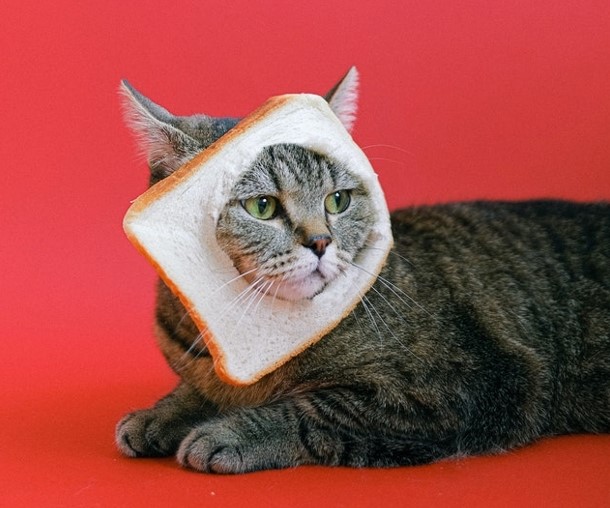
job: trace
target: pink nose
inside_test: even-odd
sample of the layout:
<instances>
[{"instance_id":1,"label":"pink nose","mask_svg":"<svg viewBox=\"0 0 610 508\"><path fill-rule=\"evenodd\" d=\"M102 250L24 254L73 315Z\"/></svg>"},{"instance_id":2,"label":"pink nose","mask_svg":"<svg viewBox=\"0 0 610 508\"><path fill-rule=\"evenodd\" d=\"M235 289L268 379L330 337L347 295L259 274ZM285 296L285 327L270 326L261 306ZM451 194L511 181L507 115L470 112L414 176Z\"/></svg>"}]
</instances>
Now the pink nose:
<instances>
[{"instance_id":1,"label":"pink nose","mask_svg":"<svg viewBox=\"0 0 610 508\"><path fill-rule=\"evenodd\" d=\"M329 235L314 235L309 238L305 246L309 248L320 258L323 256L326 250L327 246L331 243L332 239Z\"/></svg>"}]
</instances>

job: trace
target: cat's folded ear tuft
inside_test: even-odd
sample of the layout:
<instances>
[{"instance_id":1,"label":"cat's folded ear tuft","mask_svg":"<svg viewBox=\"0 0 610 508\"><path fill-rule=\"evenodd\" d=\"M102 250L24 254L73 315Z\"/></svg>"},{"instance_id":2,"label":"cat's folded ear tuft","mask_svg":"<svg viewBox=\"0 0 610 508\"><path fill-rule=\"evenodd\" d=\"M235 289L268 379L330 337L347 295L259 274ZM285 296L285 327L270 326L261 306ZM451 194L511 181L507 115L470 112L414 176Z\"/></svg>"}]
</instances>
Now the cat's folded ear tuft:
<instances>
[{"instance_id":1,"label":"cat's folded ear tuft","mask_svg":"<svg viewBox=\"0 0 610 508\"><path fill-rule=\"evenodd\" d=\"M356 119L359 82L359 74L356 67L352 66L345 75L325 96L325 97L334 113L340 120L348 131L351 132Z\"/></svg>"}]
</instances>

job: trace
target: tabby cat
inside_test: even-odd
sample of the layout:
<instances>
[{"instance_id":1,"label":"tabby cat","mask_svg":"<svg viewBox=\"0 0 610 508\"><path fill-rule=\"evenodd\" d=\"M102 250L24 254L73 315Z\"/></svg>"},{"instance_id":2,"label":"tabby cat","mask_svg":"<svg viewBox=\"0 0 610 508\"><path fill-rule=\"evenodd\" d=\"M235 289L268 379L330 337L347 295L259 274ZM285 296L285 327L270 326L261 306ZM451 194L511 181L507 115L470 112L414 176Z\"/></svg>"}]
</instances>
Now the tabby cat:
<instances>
[{"instance_id":1,"label":"tabby cat","mask_svg":"<svg viewBox=\"0 0 610 508\"><path fill-rule=\"evenodd\" d=\"M163 283L159 282L155 330L161 350L181 379L175 390L150 408L128 414L117 425L116 438L119 449L127 456L176 456L183 466L206 472L235 473L308 464L356 466L394 466L426 463L449 457L500 452L529 443L545 435L610 432L610 205L549 201L475 202L416 207L397 211L392 216L394 247L380 276L361 302L327 337L248 388L228 386L216 377L208 350L184 308ZM367 248L367 232L371 225L369 197L356 177L325 156L292 144L267 147L237 185L217 225L217 240L260 298L313 299ZM152 186L233 127L238 119L203 116L175 117L124 83L129 122L140 138L149 158ZM325 97L349 130L354 119L357 75L354 68Z\"/></svg>"}]
</instances>

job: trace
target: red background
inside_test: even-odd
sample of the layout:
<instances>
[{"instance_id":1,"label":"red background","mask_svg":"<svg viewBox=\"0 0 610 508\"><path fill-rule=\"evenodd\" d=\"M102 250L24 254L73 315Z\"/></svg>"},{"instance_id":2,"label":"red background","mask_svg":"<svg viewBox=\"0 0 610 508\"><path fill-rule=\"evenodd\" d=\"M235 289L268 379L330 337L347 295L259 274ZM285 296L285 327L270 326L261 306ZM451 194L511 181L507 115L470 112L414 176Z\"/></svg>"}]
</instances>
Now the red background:
<instances>
[{"instance_id":1,"label":"red background","mask_svg":"<svg viewBox=\"0 0 610 508\"><path fill-rule=\"evenodd\" d=\"M289 92L324 92L354 63L362 76L361 110L354 135L378 169L391 206L471 198L516 198L550 196L583 199L610 199L610 4L607 0L407 1L220 1L79 2L67 0L3 1L0 7L0 141L3 177L0 187L0 359L0 504L4 506L136 506L140 505L273 506L610 506L610 436L576 436L551 439L506 455L384 471L310 467L232 477L206 476L180 470L173 460L131 460L120 457L113 445L113 425L125 411L146 405L170 389L175 382L152 341L153 271L122 236L121 219L131 200L146 188L147 172L120 117L116 89L123 76L174 113L247 114L271 95Z\"/></svg>"}]
</instances>

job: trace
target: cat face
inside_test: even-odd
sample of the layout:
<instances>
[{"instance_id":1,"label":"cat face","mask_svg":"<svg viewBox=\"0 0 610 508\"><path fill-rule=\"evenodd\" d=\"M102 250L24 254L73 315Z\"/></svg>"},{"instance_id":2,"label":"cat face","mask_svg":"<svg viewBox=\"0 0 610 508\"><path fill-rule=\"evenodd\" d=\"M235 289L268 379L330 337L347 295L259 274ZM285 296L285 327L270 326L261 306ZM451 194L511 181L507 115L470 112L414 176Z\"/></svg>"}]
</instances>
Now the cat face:
<instances>
[{"instance_id":1,"label":"cat face","mask_svg":"<svg viewBox=\"0 0 610 508\"><path fill-rule=\"evenodd\" d=\"M324 290L329 283L340 275L364 247L374 220L370 199L361 182L344 167L328 158L298 145L281 144L266 147L232 189L230 200L219 217L216 233L217 241L239 271L257 290L271 296L287 300L311 299Z\"/></svg>"}]
</instances>

